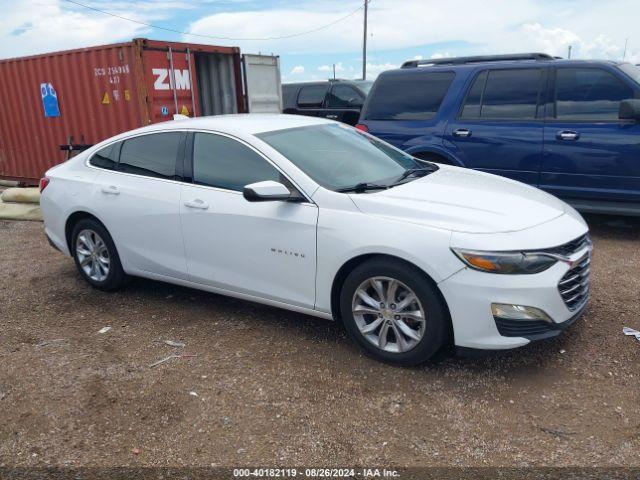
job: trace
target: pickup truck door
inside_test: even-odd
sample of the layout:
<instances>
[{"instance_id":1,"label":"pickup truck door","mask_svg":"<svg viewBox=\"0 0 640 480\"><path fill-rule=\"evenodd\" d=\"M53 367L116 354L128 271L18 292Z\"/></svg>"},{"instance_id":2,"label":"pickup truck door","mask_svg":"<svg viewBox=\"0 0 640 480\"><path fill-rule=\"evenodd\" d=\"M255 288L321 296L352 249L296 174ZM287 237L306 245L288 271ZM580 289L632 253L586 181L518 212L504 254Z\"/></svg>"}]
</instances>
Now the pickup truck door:
<instances>
[{"instance_id":1,"label":"pickup truck door","mask_svg":"<svg viewBox=\"0 0 640 480\"><path fill-rule=\"evenodd\" d=\"M325 102L325 109L321 115L328 119L336 120L353 126L358 122L360 111L364 102L364 95L356 90L352 86L339 83L335 83L327 94Z\"/></svg>"}]
</instances>

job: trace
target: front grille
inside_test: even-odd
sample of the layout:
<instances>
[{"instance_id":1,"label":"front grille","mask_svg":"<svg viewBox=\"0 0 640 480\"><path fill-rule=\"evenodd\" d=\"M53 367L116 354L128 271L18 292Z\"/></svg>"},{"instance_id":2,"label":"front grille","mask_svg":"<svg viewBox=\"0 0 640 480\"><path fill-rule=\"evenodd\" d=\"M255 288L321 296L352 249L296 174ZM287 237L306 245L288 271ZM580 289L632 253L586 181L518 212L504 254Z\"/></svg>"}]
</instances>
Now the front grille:
<instances>
[{"instance_id":1,"label":"front grille","mask_svg":"<svg viewBox=\"0 0 640 480\"><path fill-rule=\"evenodd\" d=\"M590 250L575 266L568 270L558 283L558 288L559 292L562 297L564 302L570 311L574 311L585 303L588 297L589 291L591 254Z\"/></svg>"},{"instance_id":2,"label":"front grille","mask_svg":"<svg viewBox=\"0 0 640 480\"><path fill-rule=\"evenodd\" d=\"M591 241L588 233L574 240L557 247L549 248L541 251L558 255L569 256L576 252L580 251L582 249L586 246L591 246Z\"/></svg>"}]
</instances>

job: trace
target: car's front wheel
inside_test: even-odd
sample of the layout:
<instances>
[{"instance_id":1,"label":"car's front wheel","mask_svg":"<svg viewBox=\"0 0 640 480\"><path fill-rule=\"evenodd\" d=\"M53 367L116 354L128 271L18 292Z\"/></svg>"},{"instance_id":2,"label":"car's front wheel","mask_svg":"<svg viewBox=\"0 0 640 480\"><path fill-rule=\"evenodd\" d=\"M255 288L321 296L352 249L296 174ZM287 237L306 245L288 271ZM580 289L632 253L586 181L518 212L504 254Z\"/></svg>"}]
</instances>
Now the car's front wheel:
<instances>
[{"instance_id":1,"label":"car's front wheel","mask_svg":"<svg viewBox=\"0 0 640 480\"><path fill-rule=\"evenodd\" d=\"M355 268L346 278L341 293L341 314L347 331L365 350L377 358L394 364L407 366L423 363L431 357L443 346L447 336L449 321L446 309L434 286L419 269L396 260L385 258L377 258L364 263Z\"/></svg>"},{"instance_id":2,"label":"car's front wheel","mask_svg":"<svg viewBox=\"0 0 640 480\"><path fill-rule=\"evenodd\" d=\"M87 218L79 221L73 228L71 239L72 250L76 266L79 272L86 281L96 288L107 291L118 289L123 286L126 276L122 268L119 257L111 236L103 225L94 219Z\"/></svg>"}]
</instances>

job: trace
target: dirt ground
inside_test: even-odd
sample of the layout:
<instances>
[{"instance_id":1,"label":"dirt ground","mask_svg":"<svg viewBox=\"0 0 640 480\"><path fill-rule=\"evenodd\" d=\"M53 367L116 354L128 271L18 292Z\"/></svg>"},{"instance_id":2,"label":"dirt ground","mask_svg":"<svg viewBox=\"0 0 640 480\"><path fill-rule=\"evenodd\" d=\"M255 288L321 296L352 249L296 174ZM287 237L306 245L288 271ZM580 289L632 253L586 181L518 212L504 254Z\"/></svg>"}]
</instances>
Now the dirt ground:
<instances>
[{"instance_id":1,"label":"dirt ground","mask_svg":"<svg viewBox=\"0 0 640 480\"><path fill-rule=\"evenodd\" d=\"M107 294L92 289L80 279L71 260L47 245L39 222L0 222L0 467L59 466L315 466L640 466L640 341L622 334L623 325L640 330L640 221L607 217L589 217L595 246L591 302L583 318L557 339L513 351L480 358L448 357L420 368L402 369L379 363L363 355L347 337L340 324L225 297L146 280L135 280L122 292ZM149 365L173 353L196 354L193 358L174 359L152 369ZM164 339L185 342L184 349L163 344ZM113 327L106 333L97 333L105 326Z\"/></svg>"}]
</instances>

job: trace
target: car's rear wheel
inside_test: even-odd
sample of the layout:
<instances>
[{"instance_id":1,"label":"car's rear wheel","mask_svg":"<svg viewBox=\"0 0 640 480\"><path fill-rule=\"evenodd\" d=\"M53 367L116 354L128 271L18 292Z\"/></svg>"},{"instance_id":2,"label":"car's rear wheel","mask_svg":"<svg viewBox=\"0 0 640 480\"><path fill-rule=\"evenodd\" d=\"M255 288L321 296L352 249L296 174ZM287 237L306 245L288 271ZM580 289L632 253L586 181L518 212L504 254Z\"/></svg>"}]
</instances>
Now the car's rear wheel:
<instances>
[{"instance_id":1,"label":"car's rear wheel","mask_svg":"<svg viewBox=\"0 0 640 480\"><path fill-rule=\"evenodd\" d=\"M449 321L445 306L432 282L418 269L402 262L386 258L379 258L364 263L354 269L346 278L341 293L341 314L347 330L354 339L369 353L381 360L400 365L413 365L423 363L435 354L445 344Z\"/></svg>"},{"instance_id":2,"label":"car's rear wheel","mask_svg":"<svg viewBox=\"0 0 640 480\"><path fill-rule=\"evenodd\" d=\"M105 227L95 220L87 218L79 221L74 227L72 233L72 249L76 266L79 272L86 281L96 288L107 291L117 289L123 286L126 276L122 268L118 254L112 239Z\"/></svg>"}]
</instances>

